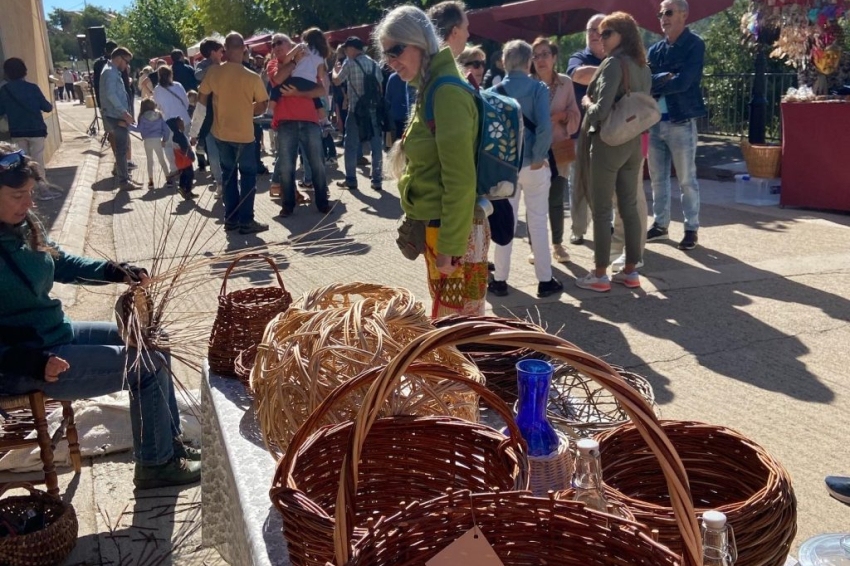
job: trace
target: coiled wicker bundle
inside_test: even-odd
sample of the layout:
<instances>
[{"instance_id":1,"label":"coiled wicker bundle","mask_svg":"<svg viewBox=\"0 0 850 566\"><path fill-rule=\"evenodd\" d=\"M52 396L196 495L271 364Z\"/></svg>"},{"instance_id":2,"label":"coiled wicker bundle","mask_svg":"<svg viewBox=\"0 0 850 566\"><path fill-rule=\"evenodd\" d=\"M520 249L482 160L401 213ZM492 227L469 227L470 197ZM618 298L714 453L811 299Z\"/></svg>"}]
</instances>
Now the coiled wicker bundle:
<instances>
[{"instance_id":1,"label":"coiled wicker bundle","mask_svg":"<svg viewBox=\"0 0 850 566\"><path fill-rule=\"evenodd\" d=\"M469 322L429 332L411 343L388 364L383 375L376 380L365 396L362 409L355 419L349 445L338 479L338 491L335 509L334 554L337 566L347 564L351 557L351 540L357 540L353 528L361 524L355 517L359 481L368 481L364 474L360 474L361 452L368 439L369 430L379 417L380 401L393 389L410 364L435 348L473 343L484 343L516 348L530 348L548 356L553 360L569 364L593 378L614 394L657 459L669 492L669 498L677 523L679 535L677 539L683 554L683 564L702 565L702 544L683 463L645 399L625 382L609 365L558 337L537 332L514 330L499 324L484 322ZM403 529L395 549L432 544L441 536L440 543L449 541L445 530L417 530L409 537L404 534L415 529L402 511L392 519L393 528ZM589 564L585 559L575 560L562 553L563 561L551 560L547 544L539 544L529 560L522 562L509 562L505 564ZM623 555L618 558L612 556L605 564L658 563L674 563L640 558L638 550L631 554L622 545ZM365 560L351 564L375 566L396 566L402 562L391 557L385 561ZM529 505L539 508L538 501L544 506L552 504L536 497ZM497 527L498 535L513 536L508 529ZM377 537L376 544L385 546L388 535ZM435 513L449 512L441 507L427 507ZM449 527L456 539L459 530ZM588 552L583 540L580 545Z\"/></svg>"},{"instance_id":2,"label":"coiled wicker bundle","mask_svg":"<svg viewBox=\"0 0 850 566\"><path fill-rule=\"evenodd\" d=\"M258 347L250 384L256 400L257 411L265 442L271 451L278 454L285 452L295 432L318 405L340 385L367 369L385 364L412 340L433 329L423 307L408 290L363 283L353 283L344 285L333 285L310 292L269 324ZM478 422L478 396L467 388L451 382L432 382L415 373L406 374L397 391L387 398L381 414L447 415ZM423 361L455 370L474 382L485 383L478 369L454 347L434 349ZM353 392L327 414L322 424L337 423L352 419L361 403L364 390Z\"/></svg>"},{"instance_id":3,"label":"coiled wicker bundle","mask_svg":"<svg viewBox=\"0 0 850 566\"><path fill-rule=\"evenodd\" d=\"M536 498L521 492L471 494L465 492L451 494L420 504L414 503L394 516L380 519L356 544L348 566L421 566L475 525L479 528L505 566L551 565L556 566L624 566L629 565L680 566L680 557L644 534L642 525L626 519L596 512L577 502Z\"/></svg>"},{"instance_id":4,"label":"coiled wicker bundle","mask_svg":"<svg viewBox=\"0 0 850 566\"><path fill-rule=\"evenodd\" d=\"M516 363L525 358L544 358L545 356L527 348L515 348L489 344L473 344L460 345L458 349L470 357L485 377L488 387L508 403L514 402L518 398ZM465 322L491 322L501 324L519 330L537 331L545 334L544 329L530 321L521 319L490 316L478 316L455 315L436 319L433 324L436 328L443 328L453 326Z\"/></svg>"},{"instance_id":5,"label":"coiled wicker bundle","mask_svg":"<svg viewBox=\"0 0 850 566\"><path fill-rule=\"evenodd\" d=\"M356 491L356 507L350 507L351 517L358 527L355 536L361 536L368 520L395 513L402 502L425 501L440 496L449 488L486 492L494 489L511 490L528 486L528 469L524 443L509 408L495 395L482 385L449 368L415 363L408 371L428 377L424 381L436 382L450 380L457 385L473 389L490 403L511 431L510 439L486 426L451 417L392 416L378 419L370 429L367 443L357 457L361 467L362 479ZM286 454L279 463L270 494L271 500L282 514L290 561L296 566L323 566L333 559L334 510L337 500L339 471L348 452L353 426L351 421L314 431L326 414L353 392L366 388L380 378L388 379L380 367L371 369L343 384L330 394L297 432Z\"/></svg>"},{"instance_id":6,"label":"coiled wicker bundle","mask_svg":"<svg viewBox=\"0 0 850 566\"><path fill-rule=\"evenodd\" d=\"M684 462L697 514L713 508L722 511L734 529L738 553L737 566L783 566L796 532L796 501L787 470L761 447L739 433L727 428L696 422L662 421L662 428ZM633 512L637 521L660 531L660 543L668 545L675 553L681 551L681 542L658 463L637 428L632 424L627 424L599 436L604 483L614 489L608 491L609 498L624 504Z\"/></svg>"}]
</instances>

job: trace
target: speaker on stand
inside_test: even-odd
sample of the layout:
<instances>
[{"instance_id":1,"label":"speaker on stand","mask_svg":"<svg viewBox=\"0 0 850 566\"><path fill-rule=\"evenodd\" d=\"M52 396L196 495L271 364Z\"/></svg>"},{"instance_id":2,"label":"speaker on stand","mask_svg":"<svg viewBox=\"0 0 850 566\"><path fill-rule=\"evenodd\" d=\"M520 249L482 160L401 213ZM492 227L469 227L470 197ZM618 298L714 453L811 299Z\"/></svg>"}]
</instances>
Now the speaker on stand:
<instances>
[{"instance_id":1,"label":"speaker on stand","mask_svg":"<svg viewBox=\"0 0 850 566\"><path fill-rule=\"evenodd\" d=\"M91 31L99 28L88 28L88 34L79 34L76 36L80 52L80 58L85 60L90 91L93 93L92 75L89 63L89 59L99 57L98 52L93 49L92 37L100 39L98 32L93 33ZM89 136L95 137L99 134L100 128L97 105L95 102L94 107L94 117L88 128L87 132ZM105 41L105 32L103 27L100 27L100 33L104 33L104 39L99 45L100 53L103 52Z\"/></svg>"}]
</instances>

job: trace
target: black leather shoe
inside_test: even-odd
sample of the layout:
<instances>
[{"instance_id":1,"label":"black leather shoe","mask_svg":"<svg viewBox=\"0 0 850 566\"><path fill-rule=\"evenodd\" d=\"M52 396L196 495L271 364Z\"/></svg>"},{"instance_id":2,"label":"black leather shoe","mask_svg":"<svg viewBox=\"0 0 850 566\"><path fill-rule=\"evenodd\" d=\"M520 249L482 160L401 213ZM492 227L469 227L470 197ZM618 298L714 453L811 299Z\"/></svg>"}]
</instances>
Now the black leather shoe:
<instances>
[{"instance_id":1,"label":"black leather shoe","mask_svg":"<svg viewBox=\"0 0 850 566\"><path fill-rule=\"evenodd\" d=\"M570 243L574 245L580 245L584 244L584 240L583 235L576 235L574 234L570 236Z\"/></svg>"},{"instance_id":2,"label":"black leather shoe","mask_svg":"<svg viewBox=\"0 0 850 566\"><path fill-rule=\"evenodd\" d=\"M501 281L493 280L488 283L488 292L500 297L506 296L509 294L507 286L506 281Z\"/></svg>"}]
</instances>

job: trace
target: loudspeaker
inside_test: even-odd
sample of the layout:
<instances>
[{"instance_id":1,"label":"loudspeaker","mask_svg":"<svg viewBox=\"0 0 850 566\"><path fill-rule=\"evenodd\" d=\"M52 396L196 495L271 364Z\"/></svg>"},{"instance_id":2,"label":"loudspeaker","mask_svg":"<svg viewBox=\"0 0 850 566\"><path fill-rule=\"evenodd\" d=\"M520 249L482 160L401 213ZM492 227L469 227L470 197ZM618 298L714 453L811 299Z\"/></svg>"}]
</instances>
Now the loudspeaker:
<instances>
[{"instance_id":1,"label":"loudspeaker","mask_svg":"<svg viewBox=\"0 0 850 566\"><path fill-rule=\"evenodd\" d=\"M105 28L102 26L88 27L89 45L91 49L90 53L92 58L97 59L103 55L106 43L107 42Z\"/></svg>"},{"instance_id":2,"label":"loudspeaker","mask_svg":"<svg viewBox=\"0 0 850 566\"><path fill-rule=\"evenodd\" d=\"M78 34L76 37L78 42L78 46L80 51L80 59L83 60L90 59L90 56L88 38L83 34Z\"/></svg>"}]
</instances>

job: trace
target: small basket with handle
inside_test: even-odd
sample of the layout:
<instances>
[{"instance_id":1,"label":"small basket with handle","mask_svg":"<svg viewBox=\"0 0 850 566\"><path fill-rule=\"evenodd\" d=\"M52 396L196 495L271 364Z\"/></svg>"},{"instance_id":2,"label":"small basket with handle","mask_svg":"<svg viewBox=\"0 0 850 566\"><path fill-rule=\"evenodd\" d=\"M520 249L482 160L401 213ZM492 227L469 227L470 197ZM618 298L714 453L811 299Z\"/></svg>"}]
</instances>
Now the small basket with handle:
<instances>
[{"instance_id":1,"label":"small basket with handle","mask_svg":"<svg viewBox=\"0 0 850 566\"><path fill-rule=\"evenodd\" d=\"M278 269L272 258L258 254L246 254L235 259L226 270L218 298L218 310L209 341L209 364L212 371L225 377L237 377L235 370L235 361L241 351L257 344L261 340L267 324L278 314L287 310L292 303L292 297L285 287ZM247 260L265 260L274 272L278 287L255 287L227 292L228 279L238 263Z\"/></svg>"},{"instance_id":2,"label":"small basket with handle","mask_svg":"<svg viewBox=\"0 0 850 566\"><path fill-rule=\"evenodd\" d=\"M73 507L59 498L34 488L31 484L13 482L3 486L0 496L4 495L9 489L22 488L29 491L29 495L10 496L0 500L0 518L5 535L0 537L0 564L7 566L53 566L63 563L76 544L78 531L78 521ZM24 525L30 521L38 521L38 530L21 534L12 534L11 530Z\"/></svg>"}]
</instances>

